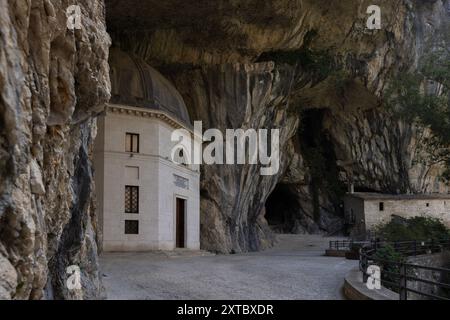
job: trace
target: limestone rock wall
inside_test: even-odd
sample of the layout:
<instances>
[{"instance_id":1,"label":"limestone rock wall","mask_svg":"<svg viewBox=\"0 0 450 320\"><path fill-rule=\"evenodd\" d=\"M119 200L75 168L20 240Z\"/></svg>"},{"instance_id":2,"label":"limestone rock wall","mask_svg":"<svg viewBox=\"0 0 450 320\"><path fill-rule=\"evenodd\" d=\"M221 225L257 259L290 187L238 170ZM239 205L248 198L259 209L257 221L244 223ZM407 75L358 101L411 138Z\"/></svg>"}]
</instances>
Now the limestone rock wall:
<instances>
[{"instance_id":1,"label":"limestone rock wall","mask_svg":"<svg viewBox=\"0 0 450 320\"><path fill-rule=\"evenodd\" d=\"M408 263L409 263L426 267L447 268L450 266L450 254L447 250L443 252L437 253L420 255L408 258ZM423 282L408 280L407 284L408 288L422 292L441 296L448 297L449 295L448 289L438 287L438 286L427 284ZM441 272L443 273L434 272L430 270L421 269L417 269L411 271L413 277L441 283L448 283L449 279L448 274ZM424 296L412 292L408 292L408 300L431 300Z\"/></svg>"},{"instance_id":2,"label":"limestone rock wall","mask_svg":"<svg viewBox=\"0 0 450 320\"><path fill-rule=\"evenodd\" d=\"M431 152L426 144L426 139L430 134L428 130L405 123L385 113L374 110L333 114L331 112L324 121L325 130L329 133L333 143L337 158L338 165L346 176L346 180L353 181L356 188L363 187L368 187L376 191L394 193L426 193L439 192L446 193L448 189L445 183L440 178L443 172L443 167L431 157Z\"/></svg>"},{"instance_id":3,"label":"limestone rock wall","mask_svg":"<svg viewBox=\"0 0 450 320\"><path fill-rule=\"evenodd\" d=\"M77 0L82 12L82 29L73 31L67 30L65 11L72 2L65 0L0 0L0 298L28 299L53 298L85 299L103 296L98 271L96 240L99 230L96 224L95 199L90 160L92 141L95 134L95 116L109 98L108 53L110 38L106 32L105 17L115 45L139 55L172 79L186 100L193 120L203 120L205 128L281 128L281 169L277 175L266 177L259 176L259 166L204 166L202 174L202 245L205 249L227 252L257 250L271 245L274 239L265 219L267 199L278 185L286 184L296 202L297 232L334 232L342 222L335 183L345 184L351 176L360 187L398 191L428 191L436 186L440 168L435 165L430 171L417 154L421 132L409 125L395 122L380 107L387 80L401 68L414 68L431 35L441 32L443 22L448 20L449 0L379 0L383 15L383 30L366 31L366 9L373 1L330 0L212 1L106 0L106 8L101 0ZM75 264L82 269L82 290L67 291L65 267ZM326 183L322 185L310 151L319 146L324 150ZM329 64L341 66L344 77L330 71ZM304 131L304 126L312 128L313 136Z\"/></svg>"},{"instance_id":4,"label":"limestone rock wall","mask_svg":"<svg viewBox=\"0 0 450 320\"><path fill-rule=\"evenodd\" d=\"M272 244L273 237L265 219L268 197L280 187L292 201L289 231L332 234L343 230L343 216L340 196L349 181L354 181L361 189L397 192L443 190L447 187L439 181L440 167L426 162L427 150L419 149L424 131L396 120L382 108L383 93L389 79L401 69L414 69L433 35L443 31L443 23L449 19L449 0L416 1L412 0L378 1L382 11L382 31L366 30L367 8L373 2L347 0L335 1L300 0L244 1L184 1L182 5L177 1L131 1L107 1L107 20L115 45L141 56L171 79L186 101L193 120L203 120L204 128L281 128L283 132L281 144L283 148L281 172L273 177L260 177L256 166L204 166L202 170L202 248L223 252L236 252L261 249ZM317 155L325 163L317 165Z\"/></svg>"},{"instance_id":5,"label":"limestone rock wall","mask_svg":"<svg viewBox=\"0 0 450 320\"><path fill-rule=\"evenodd\" d=\"M180 73L176 78L175 83L185 97L187 105L192 106L193 119L201 119L205 128L216 128L225 133L225 129L240 128L245 130L252 128L280 129L281 162L279 172L273 176L261 176L259 165L201 165L201 244L204 249L222 252L236 252L266 248L273 244L273 237L263 217L265 200L282 174L288 160L287 143L294 134L298 124L297 118L288 116L286 101L292 76L292 70L276 70L272 62L267 63L215 65Z\"/></svg>"},{"instance_id":6,"label":"limestone rock wall","mask_svg":"<svg viewBox=\"0 0 450 320\"><path fill-rule=\"evenodd\" d=\"M85 0L77 1L82 13L82 28L78 30L68 30L66 24L66 10L73 2L66 0L0 0L0 299L18 299L65 298L69 299L94 298L102 295L102 288L98 272L96 241L97 230L90 156L92 140L95 135L95 115L109 98L108 52L110 38L106 31L103 2L99 0ZM69 292L66 287L66 268L70 265L78 265L81 270L82 289Z\"/></svg>"}]
</instances>

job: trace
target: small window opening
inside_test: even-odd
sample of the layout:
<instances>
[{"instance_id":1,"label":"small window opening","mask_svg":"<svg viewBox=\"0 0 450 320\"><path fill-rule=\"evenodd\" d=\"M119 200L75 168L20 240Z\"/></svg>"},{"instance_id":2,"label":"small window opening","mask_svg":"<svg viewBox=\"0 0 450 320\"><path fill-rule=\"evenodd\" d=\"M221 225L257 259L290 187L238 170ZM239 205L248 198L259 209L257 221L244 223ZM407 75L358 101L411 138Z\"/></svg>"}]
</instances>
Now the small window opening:
<instances>
[{"instance_id":1,"label":"small window opening","mask_svg":"<svg viewBox=\"0 0 450 320\"><path fill-rule=\"evenodd\" d=\"M139 153L139 134L130 133L126 133L126 137L125 150L126 152L135 153Z\"/></svg>"},{"instance_id":2,"label":"small window opening","mask_svg":"<svg viewBox=\"0 0 450 320\"><path fill-rule=\"evenodd\" d=\"M139 221L135 220L125 220L125 234L139 234Z\"/></svg>"}]
</instances>

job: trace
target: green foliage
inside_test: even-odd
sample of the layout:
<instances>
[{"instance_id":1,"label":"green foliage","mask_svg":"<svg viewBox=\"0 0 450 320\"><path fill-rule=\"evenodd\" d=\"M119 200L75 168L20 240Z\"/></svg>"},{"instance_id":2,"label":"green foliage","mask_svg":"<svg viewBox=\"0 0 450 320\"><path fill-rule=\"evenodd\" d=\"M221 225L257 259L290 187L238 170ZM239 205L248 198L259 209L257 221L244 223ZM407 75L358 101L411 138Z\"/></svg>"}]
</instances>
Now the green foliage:
<instances>
[{"instance_id":1,"label":"green foliage","mask_svg":"<svg viewBox=\"0 0 450 320\"><path fill-rule=\"evenodd\" d=\"M450 40L450 33L441 38L437 38L434 43L429 45L430 49L421 62L418 70L414 72L404 72L391 82L389 88L386 93L386 103L389 109L396 115L407 122L415 123L424 128L429 128L432 133L432 137L426 137L422 144L429 155L428 164L443 163L448 167L442 178L450 180L450 60L450 52L449 48Z\"/></svg>"},{"instance_id":2,"label":"green foliage","mask_svg":"<svg viewBox=\"0 0 450 320\"><path fill-rule=\"evenodd\" d=\"M277 64L288 64L294 66L299 66L306 71L314 74L321 79L328 77L335 69L336 65L328 50L314 50L304 47L300 49L288 51L272 51L261 56L259 60L268 60L273 61Z\"/></svg>"},{"instance_id":3,"label":"green foliage","mask_svg":"<svg viewBox=\"0 0 450 320\"><path fill-rule=\"evenodd\" d=\"M377 236L386 241L391 242L399 241L428 240L434 239L439 240L450 238L450 231L439 219L427 217L416 217L405 219L395 217L390 222L377 226L376 230ZM398 276L392 275L392 273L400 274L399 266L395 263L402 263L406 262L406 257L400 253L391 245L387 244L377 250L373 257L376 264L380 266L382 280L391 282L398 283ZM398 291L397 287L386 285L390 290ZM392 263L385 263L389 261ZM408 272L412 272L410 269Z\"/></svg>"},{"instance_id":4,"label":"green foliage","mask_svg":"<svg viewBox=\"0 0 450 320\"><path fill-rule=\"evenodd\" d=\"M405 262L405 257L400 253L396 251L394 247L388 244L386 244L381 248L377 249L377 250L373 257L375 261L378 260L382 260L391 261L399 263Z\"/></svg>"},{"instance_id":5,"label":"green foliage","mask_svg":"<svg viewBox=\"0 0 450 320\"><path fill-rule=\"evenodd\" d=\"M438 142L446 145L450 145L450 113L449 92L444 90L441 95L437 95L433 92L427 92L425 81L432 80L424 78L423 74L410 74L404 73L392 82L388 94L388 105L402 118L411 122L416 122L431 129L435 136L439 138ZM450 77L450 68L448 71L448 77Z\"/></svg>"},{"instance_id":6,"label":"green foliage","mask_svg":"<svg viewBox=\"0 0 450 320\"><path fill-rule=\"evenodd\" d=\"M310 48L311 43L317 35L317 31L311 30L305 35L303 45L300 49L294 50L277 50L264 53L259 57L258 61L273 61L277 64L286 64L297 67L301 67L302 70L313 74L315 79L318 80L324 79L334 73L335 71L340 69L329 50L314 50Z\"/></svg>"},{"instance_id":7,"label":"green foliage","mask_svg":"<svg viewBox=\"0 0 450 320\"><path fill-rule=\"evenodd\" d=\"M450 30L445 34L444 34L437 38L436 43L433 50L429 50L428 54L425 57L422 62L421 72L426 78L431 79L442 84L442 85L448 89L450 88L450 79L449 74L450 66ZM450 24L448 24L448 28L450 29Z\"/></svg>"},{"instance_id":8,"label":"green foliage","mask_svg":"<svg viewBox=\"0 0 450 320\"><path fill-rule=\"evenodd\" d=\"M446 239L450 237L450 231L439 219L427 217L413 217L405 220L393 219L388 223L380 225L376 227L376 232L379 237L387 241L404 241L417 240L440 239Z\"/></svg>"},{"instance_id":9,"label":"green foliage","mask_svg":"<svg viewBox=\"0 0 450 320\"><path fill-rule=\"evenodd\" d=\"M381 248L377 249L376 253L374 254L373 258L376 264L380 266L381 272L381 277L383 281L388 281L394 283L398 283L398 276L392 274L392 273L399 274L400 270L399 266L395 263L402 263L406 262L406 258L402 254L398 252L390 245L386 245ZM399 289L397 287L388 285L386 283L386 287L396 292ZM390 263L384 262L389 261Z\"/></svg>"}]
</instances>

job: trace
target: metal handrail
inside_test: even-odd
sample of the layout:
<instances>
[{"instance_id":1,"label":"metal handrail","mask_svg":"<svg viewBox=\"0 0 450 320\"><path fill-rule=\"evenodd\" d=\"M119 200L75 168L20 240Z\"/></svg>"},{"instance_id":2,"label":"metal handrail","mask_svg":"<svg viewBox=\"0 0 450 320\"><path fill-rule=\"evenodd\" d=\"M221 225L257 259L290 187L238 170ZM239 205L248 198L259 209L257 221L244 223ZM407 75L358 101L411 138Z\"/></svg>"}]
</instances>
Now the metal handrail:
<instances>
[{"instance_id":1,"label":"metal handrail","mask_svg":"<svg viewBox=\"0 0 450 320\"><path fill-rule=\"evenodd\" d=\"M411 253L416 254L428 249L443 245L448 247L450 240L445 239L443 240L424 240L402 241L381 241L373 240L357 241L350 239L352 240L341 240L329 241L329 249L336 250L350 250L353 245L367 246L380 245L384 245L388 244L394 247L398 251L410 255L406 249L410 249Z\"/></svg>"},{"instance_id":2,"label":"metal handrail","mask_svg":"<svg viewBox=\"0 0 450 320\"><path fill-rule=\"evenodd\" d=\"M338 240L334 241L329 241L329 249L334 250L349 250L353 245L357 244L362 245L368 243L367 241L363 241L347 240Z\"/></svg>"},{"instance_id":3,"label":"metal handrail","mask_svg":"<svg viewBox=\"0 0 450 320\"><path fill-rule=\"evenodd\" d=\"M445 283L421 278L410 275L411 270L426 270L439 273L440 280L444 274L450 276L450 269L426 266L377 258L373 257L378 250L388 244L391 245L397 242L390 242L372 241L361 247L360 252L360 257L359 266L360 270L363 274L363 281L367 282L368 278L367 269L370 264L383 264L385 268L393 267L397 268L400 272L394 272L386 270L382 271L395 277L394 282L381 279L381 283L394 287L399 288L399 300L407 300L407 293L410 292L433 299L444 300L449 300L449 297L425 292L408 287L408 280L434 285L440 289L450 289L450 283ZM450 240L440 240L416 241L402 241L397 243L407 244L406 249L399 246L393 246L398 252L405 256L409 256L416 255L423 252L441 252L450 249ZM412 246L415 250L408 250ZM420 247L418 249L418 243L420 243Z\"/></svg>"}]
</instances>

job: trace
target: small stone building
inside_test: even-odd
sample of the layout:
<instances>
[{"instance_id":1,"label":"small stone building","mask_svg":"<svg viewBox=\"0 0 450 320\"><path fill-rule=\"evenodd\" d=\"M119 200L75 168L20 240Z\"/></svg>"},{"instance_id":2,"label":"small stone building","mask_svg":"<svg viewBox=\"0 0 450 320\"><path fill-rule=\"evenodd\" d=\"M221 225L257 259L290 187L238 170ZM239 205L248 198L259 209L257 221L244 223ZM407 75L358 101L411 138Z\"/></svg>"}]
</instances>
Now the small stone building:
<instances>
[{"instance_id":1,"label":"small stone building","mask_svg":"<svg viewBox=\"0 0 450 320\"><path fill-rule=\"evenodd\" d=\"M450 194L410 194L396 195L376 193L370 193L357 192L353 193L349 193L345 196L344 201L345 216L347 224L350 228L350 236L357 238L365 238L378 224L389 222L393 215L408 218L418 216L426 216L441 219L444 223L450 227Z\"/></svg>"},{"instance_id":2,"label":"small stone building","mask_svg":"<svg viewBox=\"0 0 450 320\"><path fill-rule=\"evenodd\" d=\"M137 57L112 49L110 55L112 97L103 114L98 119L98 131L94 149L94 162L98 209L103 251L111 251L170 250L176 248L199 249L199 206L199 166L176 164L171 161L171 149L177 142L171 142L171 134L174 129L183 128L192 132L192 127L186 107L181 96L170 82L154 69Z\"/></svg>"}]
</instances>

